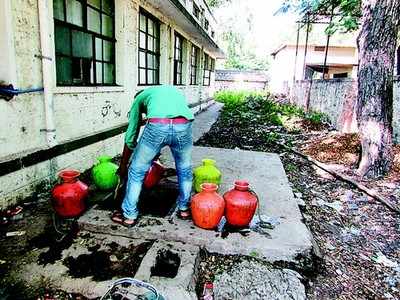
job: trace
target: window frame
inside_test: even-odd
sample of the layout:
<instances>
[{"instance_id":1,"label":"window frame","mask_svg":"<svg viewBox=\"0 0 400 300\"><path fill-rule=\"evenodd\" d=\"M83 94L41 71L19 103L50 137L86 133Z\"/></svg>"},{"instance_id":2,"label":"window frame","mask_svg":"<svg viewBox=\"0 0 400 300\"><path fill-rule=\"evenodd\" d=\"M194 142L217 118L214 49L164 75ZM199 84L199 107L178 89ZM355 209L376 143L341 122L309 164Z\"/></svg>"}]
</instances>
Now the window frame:
<instances>
[{"instance_id":1,"label":"window frame","mask_svg":"<svg viewBox=\"0 0 400 300\"><path fill-rule=\"evenodd\" d=\"M191 66L190 81L190 85L197 85L198 83L198 75L197 77L198 70L198 61L200 49L196 46L192 44L191 53Z\"/></svg>"},{"instance_id":2,"label":"window frame","mask_svg":"<svg viewBox=\"0 0 400 300\"><path fill-rule=\"evenodd\" d=\"M160 73L161 41L160 37L161 31L161 22L153 15L142 8L140 8L138 16L138 83L137 81L138 86L143 86L160 85ZM156 45L154 50L149 50L148 42L149 38L150 37L156 40ZM153 68L149 68L148 57L149 54L155 57L156 63ZM150 34L149 31L149 19L156 25L156 33ZM145 18L146 22L146 31L142 31L140 24L142 14ZM141 33L145 34L145 48L141 48ZM141 64L140 55L142 53L144 53L145 59L145 66L141 68ZM141 70L145 70L145 78L144 83L142 83L141 76ZM149 79L148 72L153 71L153 81L151 82L147 79ZM154 73L156 74L154 79Z\"/></svg>"},{"instance_id":3,"label":"window frame","mask_svg":"<svg viewBox=\"0 0 400 300\"><path fill-rule=\"evenodd\" d=\"M193 1L193 14L195 17L196 18L199 20L200 18L201 11L198 5Z\"/></svg>"},{"instance_id":4,"label":"window frame","mask_svg":"<svg viewBox=\"0 0 400 300\"><path fill-rule=\"evenodd\" d=\"M184 39L182 35L181 35L177 32L175 32L174 43L174 85L184 85L183 76L183 60L184 46L183 48ZM180 66L180 72L178 72L178 66ZM179 39L179 46L177 46L177 42ZM179 57L177 57L178 52L179 53ZM178 75L180 75L179 79Z\"/></svg>"},{"instance_id":5,"label":"window frame","mask_svg":"<svg viewBox=\"0 0 400 300\"><path fill-rule=\"evenodd\" d=\"M66 58L71 60L71 83L60 83L57 74L57 65L56 68L56 86L61 87L85 87L108 86L116 86L116 43L117 41L115 37L115 0L112 0L112 13L103 10L103 1L100 1L100 8L95 7L86 0L74 0L81 4L82 21L82 25L78 25L68 22L67 15L67 0L60 0L63 4L63 20L57 19L54 13L55 8L53 8L54 36L54 41L56 64L58 58ZM73 55L73 32L77 32L85 34L91 35L92 56L90 59ZM100 31L103 31L103 15L104 15L112 19L112 37L105 35L103 32L99 33L89 29L88 18L88 14L89 8L97 12L100 17ZM57 48L56 28L58 27L68 30L69 34L69 39L68 41L70 54L68 54L57 52ZM74 69L73 64L73 60L80 60L80 63L89 62L92 66L91 70L92 74L89 73L89 77L87 78L82 74L81 81L74 83L77 78L73 76ZM113 79L111 83L105 83L105 74L104 70L106 64L113 66L112 75ZM110 60L106 60L104 57L104 41L111 43L112 47ZM101 59L97 59L96 39L101 40ZM97 64L101 62L102 70L102 78L101 82L98 82L97 73ZM85 71L82 67L80 71ZM91 83L91 75L93 79Z\"/></svg>"},{"instance_id":6,"label":"window frame","mask_svg":"<svg viewBox=\"0 0 400 300\"><path fill-rule=\"evenodd\" d=\"M203 86L210 86L211 71L210 66L210 56L206 53L204 53L204 64L203 81Z\"/></svg>"},{"instance_id":7,"label":"window frame","mask_svg":"<svg viewBox=\"0 0 400 300\"><path fill-rule=\"evenodd\" d=\"M205 18L204 23L204 28L207 32L209 28L209 23L208 19Z\"/></svg>"}]
</instances>

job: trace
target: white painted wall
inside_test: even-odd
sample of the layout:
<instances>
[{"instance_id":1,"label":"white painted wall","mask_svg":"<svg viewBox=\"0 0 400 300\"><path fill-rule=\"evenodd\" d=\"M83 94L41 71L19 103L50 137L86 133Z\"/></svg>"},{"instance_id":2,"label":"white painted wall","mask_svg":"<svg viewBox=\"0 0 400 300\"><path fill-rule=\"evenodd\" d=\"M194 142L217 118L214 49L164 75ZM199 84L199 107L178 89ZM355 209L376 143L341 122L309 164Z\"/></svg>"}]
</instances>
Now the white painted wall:
<instances>
[{"instance_id":1,"label":"white painted wall","mask_svg":"<svg viewBox=\"0 0 400 300\"><path fill-rule=\"evenodd\" d=\"M137 32L139 4L162 21L161 36L160 80L162 84L173 83L173 31L177 31L185 37L187 54L185 61L187 85L180 87L191 104L207 99L212 95L214 87L212 75L212 84L209 88L202 85L202 70L199 70L199 86L189 86L189 54L191 42L194 38L175 25L174 20L166 19L160 11L141 0L116 0L116 79L119 86L113 87L61 87L53 86L54 108L56 139L59 144L87 136L126 124L128 112L136 92L141 87L137 87ZM0 35L0 75L5 82L15 84L18 88L39 87L43 85L40 44L39 21L37 1L29 0L0 0L0 31L5 34ZM22 94L8 102L0 99L0 163L47 148L45 129L44 99L42 93ZM0 177L0 209L16 202L18 198L29 195L38 183L54 179L59 170L69 167L74 167L81 171L90 168L98 155L105 153L114 156L120 153L123 145L122 135L97 143L25 169ZM53 25L52 1L48 0L49 8L49 24ZM52 77L55 84L56 69L54 65ZM51 41L54 35L53 26L50 31ZM12 68L14 64L16 72L13 79ZM55 56L54 44L52 44L53 60ZM196 44L202 50L202 45Z\"/></svg>"}]
</instances>

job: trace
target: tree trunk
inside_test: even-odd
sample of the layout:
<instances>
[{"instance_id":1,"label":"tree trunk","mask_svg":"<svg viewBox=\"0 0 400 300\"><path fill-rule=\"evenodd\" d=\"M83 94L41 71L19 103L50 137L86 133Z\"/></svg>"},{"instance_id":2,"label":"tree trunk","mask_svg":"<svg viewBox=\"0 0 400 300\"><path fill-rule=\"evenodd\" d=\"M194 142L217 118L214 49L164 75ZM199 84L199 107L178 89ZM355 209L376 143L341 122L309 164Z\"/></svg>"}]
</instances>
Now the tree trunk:
<instances>
[{"instance_id":1,"label":"tree trunk","mask_svg":"<svg viewBox=\"0 0 400 300\"><path fill-rule=\"evenodd\" d=\"M400 13L400 0L362 0L362 19L361 30L357 40L359 52L358 87L358 99L357 119L361 136L362 154L358 171L361 176L376 177L383 175L389 170L392 160L392 144L393 94L393 78L395 55Z\"/></svg>"}]
</instances>

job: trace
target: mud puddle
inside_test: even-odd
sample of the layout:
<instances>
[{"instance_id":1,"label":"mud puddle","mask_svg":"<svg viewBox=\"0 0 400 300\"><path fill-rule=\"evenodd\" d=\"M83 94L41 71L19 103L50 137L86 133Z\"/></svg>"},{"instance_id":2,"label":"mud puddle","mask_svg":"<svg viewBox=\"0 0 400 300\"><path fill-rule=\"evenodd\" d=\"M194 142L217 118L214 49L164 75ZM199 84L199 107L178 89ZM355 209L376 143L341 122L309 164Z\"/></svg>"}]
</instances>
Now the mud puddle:
<instances>
[{"instance_id":1,"label":"mud puddle","mask_svg":"<svg viewBox=\"0 0 400 300\"><path fill-rule=\"evenodd\" d=\"M52 227L49 227L42 233L28 241L29 249L39 249L50 248L46 251L41 253L38 258L38 264L41 265L52 264L61 259L63 250L69 248L72 244L78 233L78 227L76 223L72 225L70 232L63 237L58 234Z\"/></svg>"},{"instance_id":2,"label":"mud puddle","mask_svg":"<svg viewBox=\"0 0 400 300\"><path fill-rule=\"evenodd\" d=\"M115 277L134 277L141 263L143 258L151 246L153 242L145 242L138 245L131 245L127 247L122 247L114 243L110 244L109 250L99 250L99 247L93 247L88 250L93 251L89 254L82 254L75 258L73 257L68 257L64 259L63 263L69 270L68 272L71 277L78 278L82 278L92 276L93 280L98 281L102 281L109 280Z\"/></svg>"}]
</instances>

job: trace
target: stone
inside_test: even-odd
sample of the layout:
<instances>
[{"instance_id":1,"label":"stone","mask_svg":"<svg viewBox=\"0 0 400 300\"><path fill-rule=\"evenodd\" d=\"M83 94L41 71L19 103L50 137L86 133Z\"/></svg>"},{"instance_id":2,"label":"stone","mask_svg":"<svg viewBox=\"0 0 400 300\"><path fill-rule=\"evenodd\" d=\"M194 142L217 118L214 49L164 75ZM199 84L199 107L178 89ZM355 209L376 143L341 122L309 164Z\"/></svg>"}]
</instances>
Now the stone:
<instances>
[{"instance_id":1,"label":"stone","mask_svg":"<svg viewBox=\"0 0 400 300\"><path fill-rule=\"evenodd\" d=\"M275 269L254 261L245 261L233 266L230 270L216 276L214 283L214 299L231 299L256 300L261 299L265 300L286 299L306 299L305 288L300 280L301 276L297 272L287 269Z\"/></svg>"}]
</instances>

